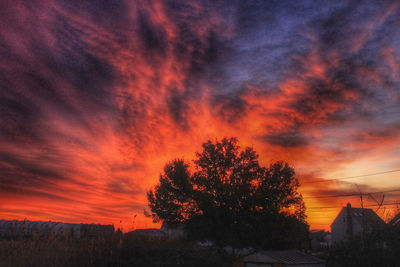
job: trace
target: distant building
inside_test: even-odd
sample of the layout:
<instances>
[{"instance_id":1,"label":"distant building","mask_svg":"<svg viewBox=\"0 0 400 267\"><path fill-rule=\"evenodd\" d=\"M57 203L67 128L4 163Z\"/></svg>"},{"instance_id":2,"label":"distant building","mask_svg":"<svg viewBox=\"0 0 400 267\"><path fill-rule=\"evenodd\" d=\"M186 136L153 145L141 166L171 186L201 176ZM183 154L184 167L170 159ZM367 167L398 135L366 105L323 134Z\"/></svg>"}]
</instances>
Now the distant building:
<instances>
[{"instance_id":1,"label":"distant building","mask_svg":"<svg viewBox=\"0 0 400 267\"><path fill-rule=\"evenodd\" d=\"M161 230L165 232L168 236L168 239L171 240L179 240L186 239L187 235L183 225L179 225L176 227L171 227L169 226L164 222L161 227Z\"/></svg>"},{"instance_id":2,"label":"distant building","mask_svg":"<svg viewBox=\"0 0 400 267\"><path fill-rule=\"evenodd\" d=\"M311 255L306 254L297 250L282 250L278 251L270 250L268 251L259 251L238 259L235 263L234 267L287 267L326 267L325 261L315 257Z\"/></svg>"},{"instance_id":3,"label":"distant building","mask_svg":"<svg viewBox=\"0 0 400 267\"><path fill-rule=\"evenodd\" d=\"M131 238L143 240L154 241L163 241L168 239L168 234L163 231L159 229L138 229L125 234L126 237Z\"/></svg>"},{"instance_id":4,"label":"distant building","mask_svg":"<svg viewBox=\"0 0 400 267\"><path fill-rule=\"evenodd\" d=\"M161 229L157 229L153 228L149 229L138 229L125 234L126 237L130 238L146 240L152 241L177 240L181 240L186 238L186 233L184 229L183 225L182 225L175 227L170 227L165 223L163 223Z\"/></svg>"},{"instance_id":5,"label":"distant building","mask_svg":"<svg viewBox=\"0 0 400 267\"><path fill-rule=\"evenodd\" d=\"M317 251L323 249L330 248L332 243L332 236L330 232L326 232L325 230L311 230L309 235L311 243L311 250L313 251Z\"/></svg>"},{"instance_id":6,"label":"distant building","mask_svg":"<svg viewBox=\"0 0 400 267\"><path fill-rule=\"evenodd\" d=\"M385 223L372 209L352 208L350 203L348 203L346 208L344 206L331 225L332 239L332 243L335 244L350 240L354 237L363 233L368 233L377 228L382 227Z\"/></svg>"},{"instance_id":7,"label":"distant building","mask_svg":"<svg viewBox=\"0 0 400 267\"><path fill-rule=\"evenodd\" d=\"M22 238L20 237L28 238L36 236L47 236L51 235L56 236L63 237L80 238L89 237L106 236L114 234L114 225L84 224L74 224L58 222L53 222L49 221L45 222L41 221L30 221L26 220L22 221L14 220L0 220L0 238Z\"/></svg>"}]
</instances>

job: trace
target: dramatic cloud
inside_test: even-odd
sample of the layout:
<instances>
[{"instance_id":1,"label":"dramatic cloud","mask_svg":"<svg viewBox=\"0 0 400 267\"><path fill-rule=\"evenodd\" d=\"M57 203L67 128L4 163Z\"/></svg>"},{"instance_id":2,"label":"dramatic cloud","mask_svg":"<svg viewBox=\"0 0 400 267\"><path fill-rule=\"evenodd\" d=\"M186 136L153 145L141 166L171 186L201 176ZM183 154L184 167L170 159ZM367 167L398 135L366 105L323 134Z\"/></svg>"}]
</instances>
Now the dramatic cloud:
<instances>
[{"instance_id":1,"label":"dramatic cloud","mask_svg":"<svg viewBox=\"0 0 400 267\"><path fill-rule=\"evenodd\" d=\"M272 160L286 160L297 169L312 228L327 228L342 205L351 200L356 207L359 202L358 192L377 192L375 199L384 194L389 208L398 198L398 192L388 192L399 188L393 173L343 180L328 180L400 169L400 91L400 6L394 1L357 2L353 1L161 1L77 1L47 0L43 1L3 1L0 5L0 168L0 217L8 219L21 218L75 222L112 223L127 230L136 227L151 227L153 222L142 213L146 206L146 190L154 186L165 163L179 156L191 161L203 142L233 136L238 137L242 146L252 146L260 155L261 163L267 165ZM376 205L376 201L371 197L365 199L365 205Z\"/></svg>"}]
</instances>

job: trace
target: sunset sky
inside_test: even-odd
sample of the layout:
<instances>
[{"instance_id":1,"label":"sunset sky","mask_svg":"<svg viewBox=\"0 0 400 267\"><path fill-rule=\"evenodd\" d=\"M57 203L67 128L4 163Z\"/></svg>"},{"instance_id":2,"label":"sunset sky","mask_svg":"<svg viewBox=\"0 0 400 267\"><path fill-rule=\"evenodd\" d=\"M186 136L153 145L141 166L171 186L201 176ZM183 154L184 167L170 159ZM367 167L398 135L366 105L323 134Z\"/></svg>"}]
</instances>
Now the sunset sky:
<instances>
[{"instance_id":1,"label":"sunset sky","mask_svg":"<svg viewBox=\"0 0 400 267\"><path fill-rule=\"evenodd\" d=\"M156 184L165 163L177 157L191 161L203 142L228 137L237 137L242 147L251 146L258 152L261 164L267 166L273 161L284 160L294 167L299 178L311 229L328 228L340 209L350 201L355 208L361 206L359 192L363 192L364 206L376 209L384 195L384 204L377 213L385 219L395 214L400 195L400 6L398 1L228 1L95 0L91 1L75 0L1 0L0 5L0 219L20 219L113 224L127 231L137 228L160 227L143 214L147 207L146 192Z\"/></svg>"}]
</instances>

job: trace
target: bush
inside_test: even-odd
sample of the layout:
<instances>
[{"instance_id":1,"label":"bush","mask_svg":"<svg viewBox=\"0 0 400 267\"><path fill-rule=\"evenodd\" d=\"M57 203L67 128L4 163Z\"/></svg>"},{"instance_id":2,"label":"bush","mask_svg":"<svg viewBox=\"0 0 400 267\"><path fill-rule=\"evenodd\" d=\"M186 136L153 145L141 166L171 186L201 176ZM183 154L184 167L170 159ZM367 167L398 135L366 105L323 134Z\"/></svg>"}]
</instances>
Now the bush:
<instances>
[{"instance_id":1,"label":"bush","mask_svg":"<svg viewBox=\"0 0 400 267\"><path fill-rule=\"evenodd\" d=\"M202 247L193 242L185 241L166 241L162 242L156 241L144 241L138 242L134 239L129 240L124 240L124 244L121 251L121 262L122 266L162 266L169 267L188 266L192 267L201 266L222 266L232 266L232 262L228 255L222 252L218 252L215 248L206 247Z\"/></svg>"},{"instance_id":2,"label":"bush","mask_svg":"<svg viewBox=\"0 0 400 267\"><path fill-rule=\"evenodd\" d=\"M344 243L333 248L328 251L327 260L327 266L335 267L338 266L350 266L355 267L360 266L383 266L381 267L390 266L399 266L398 259L398 255L400 255L400 228L398 227L388 226L384 228L365 235L356 237L351 241Z\"/></svg>"}]
</instances>

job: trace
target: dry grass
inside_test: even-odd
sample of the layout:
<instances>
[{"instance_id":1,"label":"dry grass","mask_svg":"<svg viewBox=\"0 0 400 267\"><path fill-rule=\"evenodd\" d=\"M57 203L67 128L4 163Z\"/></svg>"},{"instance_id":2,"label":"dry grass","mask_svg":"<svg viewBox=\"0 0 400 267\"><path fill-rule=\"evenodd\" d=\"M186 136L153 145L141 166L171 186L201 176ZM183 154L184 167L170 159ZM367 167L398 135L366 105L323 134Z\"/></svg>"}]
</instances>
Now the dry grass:
<instances>
[{"instance_id":1,"label":"dry grass","mask_svg":"<svg viewBox=\"0 0 400 267\"><path fill-rule=\"evenodd\" d=\"M76 240L72 239L51 237L38 237L34 238L17 240L0 240L0 267L21 267L28 266L32 267L41 266L55 266L59 267L70 266L97 266L101 267L112 266L120 266L119 257L120 244L118 239L114 237L107 238L83 239Z\"/></svg>"},{"instance_id":2,"label":"dry grass","mask_svg":"<svg viewBox=\"0 0 400 267\"><path fill-rule=\"evenodd\" d=\"M122 239L120 235L116 234L114 236L105 238L104 237L83 239L74 239L48 236L14 240L0 240L0 267L69 267L91 266L102 267L106 267L145 266L149 267L154 266L172 267L187 266L193 267L202 266L216 266L220 267L227 266L231 266L231 262L220 255L215 249L199 247L196 243L181 241L152 241L136 239L132 239L126 236Z\"/></svg>"}]
</instances>

